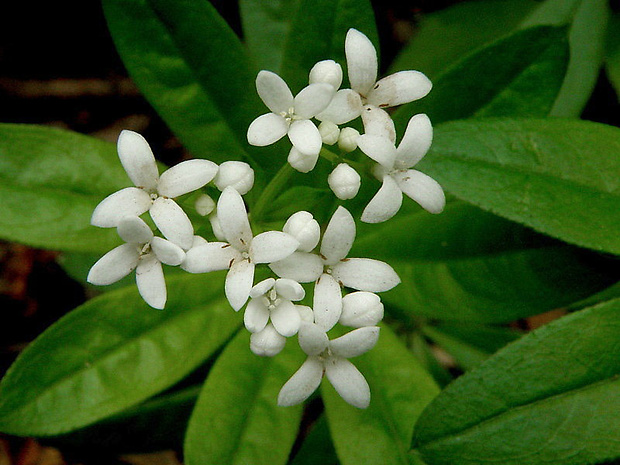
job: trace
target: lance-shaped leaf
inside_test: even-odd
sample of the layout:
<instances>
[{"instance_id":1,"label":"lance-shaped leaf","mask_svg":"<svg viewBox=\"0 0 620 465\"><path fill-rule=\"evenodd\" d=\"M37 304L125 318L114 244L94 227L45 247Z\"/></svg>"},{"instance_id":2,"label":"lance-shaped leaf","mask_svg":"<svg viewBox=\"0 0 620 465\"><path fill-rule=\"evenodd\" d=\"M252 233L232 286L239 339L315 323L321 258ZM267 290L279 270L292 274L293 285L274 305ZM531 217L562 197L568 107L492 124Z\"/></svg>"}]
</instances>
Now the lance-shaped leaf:
<instances>
[{"instance_id":1,"label":"lance-shaped leaf","mask_svg":"<svg viewBox=\"0 0 620 465\"><path fill-rule=\"evenodd\" d=\"M445 123L436 129L434 144L429 154L420 164L420 168L438 180L446 190L460 198L559 239L582 246L616 254L620 253L620 208L620 157L612 155L620 151L620 130L606 125L583 121L561 120L512 120L491 119Z\"/></svg>"},{"instance_id":2,"label":"lance-shaped leaf","mask_svg":"<svg viewBox=\"0 0 620 465\"><path fill-rule=\"evenodd\" d=\"M519 31L495 42L461 60L447 69L434 80L434 87L430 94L420 101L401 107L394 116L396 126L404 128L410 117L417 113L427 113L434 123L474 116L546 116L552 108L564 79L568 58L568 46L565 28L542 26Z\"/></svg>"},{"instance_id":3,"label":"lance-shaped leaf","mask_svg":"<svg viewBox=\"0 0 620 465\"><path fill-rule=\"evenodd\" d=\"M57 250L102 253L112 248L120 242L115 231L96 228L90 225L90 219L95 206L106 196L112 192L128 185L129 181L119 162L114 145L86 136L62 130L39 126L4 124L0 127L0 194L2 198L0 205L0 238L33 246Z\"/></svg>"},{"instance_id":4,"label":"lance-shaped leaf","mask_svg":"<svg viewBox=\"0 0 620 465\"><path fill-rule=\"evenodd\" d=\"M250 159L246 139L247 126L260 113L261 105L254 88L255 71L240 41L209 2L157 0L104 0L103 5L111 34L128 71L144 95L175 133L195 156L219 162L231 159Z\"/></svg>"},{"instance_id":5,"label":"lance-shaped leaf","mask_svg":"<svg viewBox=\"0 0 620 465\"><path fill-rule=\"evenodd\" d=\"M606 70L608 76L617 94L620 94L620 13L615 13L610 19L605 50Z\"/></svg>"},{"instance_id":6,"label":"lance-shaped leaf","mask_svg":"<svg viewBox=\"0 0 620 465\"><path fill-rule=\"evenodd\" d=\"M242 330L228 345L211 370L198 400L186 433L184 452L186 461L190 465L212 463L220 465L240 464L275 465L286 463L297 434L302 411L300 406L283 408L277 405L278 392L287 379L303 363L303 353L289 341L288 346L274 358L258 357L250 351L250 335Z\"/></svg>"},{"instance_id":7,"label":"lance-shaped leaf","mask_svg":"<svg viewBox=\"0 0 620 465\"><path fill-rule=\"evenodd\" d=\"M607 462L620 457L620 446L617 439L620 435L620 361L617 352L620 342L620 300L615 300L568 316L544 326L503 349L476 369L464 375L449 386L429 405L416 424L413 445L428 465L478 465L493 457L494 463L505 465L576 465Z\"/></svg>"},{"instance_id":8,"label":"lance-shaped leaf","mask_svg":"<svg viewBox=\"0 0 620 465\"><path fill-rule=\"evenodd\" d=\"M435 383L404 345L388 327L382 326L378 344L366 354L352 360L366 378L371 388L371 401L368 409L358 409L345 403L325 379L322 385L322 393L331 434L339 459L343 465L366 463L370 464L379 463L387 465L397 464L408 465L410 460L408 451L414 423L424 408L439 391Z\"/></svg>"},{"instance_id":9,"label":"lance-shaped leaf","mask_svg":"<svg viewBox=\"0 0 620 465\"><path fill-rule=\"evenodd\" d=\"M12 434L41 436L61 434L87 425L120 412L169 387L193 370L223 344L240 324L239 317L231 311L221 290L223 283L222 275L212 275L208 277L183 275L169 280L170 296L166 309L161 311L153 310L143 303L135 287L113 291L88 302L60 320L47 330L20 355L0 384L0 431Z\"/></svg>"}]
</instances>

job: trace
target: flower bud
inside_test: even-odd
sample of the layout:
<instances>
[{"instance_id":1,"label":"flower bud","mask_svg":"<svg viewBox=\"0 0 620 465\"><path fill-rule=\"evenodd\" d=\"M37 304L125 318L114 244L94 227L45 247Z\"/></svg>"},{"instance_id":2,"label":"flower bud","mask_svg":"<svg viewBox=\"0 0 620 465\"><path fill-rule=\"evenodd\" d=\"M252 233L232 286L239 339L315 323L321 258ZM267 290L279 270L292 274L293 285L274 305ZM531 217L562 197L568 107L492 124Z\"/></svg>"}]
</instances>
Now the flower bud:
<instances>
[{"instance_id":1,"label":"flower bud","mask_svg":"<svg viewBox=\"0 0 620 465\"><path fill-rule=\"evenodd\" d=\"M197 213L202 216L205 216L211 213L215 208L216 204L210 196L206 194L201 194L196 200L194 205Z\"/></svg>"},{"instance_id":2,"label":"flower bud","mask_svg":"<svg viewBox=\"0 0 620 465\"><path fill-rule=\"evenodd\" d=\"M282 231L294 237L298 240L300 244L297 250L308 252L312 251L317 245L320 239L320 227L317 221L314 219L312 214L306 211L300 211L293 214L286 222Z\"/></svg>"},{"instance_id":3,"label":"flower bud","mask_svg":"<svg viewBox=\"0 0 620 465\"><path fill-rule=\"evenodd\" d=\"M338 127L335 123L328 121L323 121L318 127L323 143L328 145L332 145L337 142L339 137L340 131Z\"/></svg>"},{"instance_id":4,"label":"flower bud","mask_svg":"<svg viewBox=\"0 0 620 465\"><path fill-rule=\"evenodd\" d=\"M338 140L338 147L342 150L346 152L350 152L354 151L357 147L357 141L360 135L359 131L350 127L346 127L341 129Z\"/></svg>"},{"instance_id":5,"label":"flower bud","mask_svg":"<svg viewBox=\"0 0 620 465\"><path fill-rule=\"evenodd\" d=\"M332 85L336 91L338 90L342 82L343 74L341 66L333 60L323 60L315 64L311 70L309 76L309 84L318 83L326 83Z\"/></svg>"},{"instance_id":6,"label":"flower bud","mask_svg":"<svg viewBox=\"0 0 620 465\"><path fill-rule=\"evenodd\" d=\"M289 164L296 170L302 173L306 173L312 170L315 166L318 160L319 155L307 155L300 152L294 147L292 147L289 153L288 160Z\"/></svg>"},{"instance_id":7,"label":"flower bud","mask_svg":"<svg viewBox=\"0 0 620 465\"><path fill-rule=\"evenodd\" d=\"M295 305L295 307L298 311L300 315L302 323L314 323L314 315L313 311L310 307L303 305Z\"/></svg>"},{"instance_id":8,"label":"flower bud","mask_svg":"<svg viewBox=\"0 0 620 465\"><path fill-rule=\"evenodd\" d=\"M345 163L341 163L336 167L328 177L328 183L330 188L339 199L346 200L354 198L358 193L361 183L361 177L352 167Z\"/></svg>"},{"instance_id":9,"label":"flower bud","mask_svg":"<svg viewBox=\"0 0 620 465\"><path fill-rule=\"evenodd\" d=\"M222 241L226 241L226 238L221 227L221 225L219 219L217 215L217 210L214 210L209 216L209 221L210 221L213 233L217 239Z\"/></svg>"},{"instance_id":10,"label":"flower bud","mask_svg":"<svg viewBox=\"0 0 620 465\"><path fill-rule=\"evenodd\" d=\"M347 294L342 300L342 311L339 322L343 325L358 328L368 326L373 326L382 320L384 313L384 307L378 295L370 292L360 291Z\"/></svg>"},{"instance_id":11,"label":"flower bud","mask_svg":"<svg viewBox=\"0 0 620 465\"><path fill-rule=\"evenodd\" d=\"M251 335L250 340L250 347L253 353L260 356L272 357L278 354L284 347L286 342L286 338L278 333L270 322L264 329Z\"/></svg>"},{"instance_id":12,"label":"flower bud","mask_svg":"<svg viewBox=\"0 0 620 465\"><path fill-rule=\"evenodd\" d=\"M238 161L226 161L219 166L218 172L214 179L214 183L219 190L222 191L227 187L233 187L239 194L244 195L253 187L254 179L254 171L247 163Z\"/></svg>"}]
</instances>

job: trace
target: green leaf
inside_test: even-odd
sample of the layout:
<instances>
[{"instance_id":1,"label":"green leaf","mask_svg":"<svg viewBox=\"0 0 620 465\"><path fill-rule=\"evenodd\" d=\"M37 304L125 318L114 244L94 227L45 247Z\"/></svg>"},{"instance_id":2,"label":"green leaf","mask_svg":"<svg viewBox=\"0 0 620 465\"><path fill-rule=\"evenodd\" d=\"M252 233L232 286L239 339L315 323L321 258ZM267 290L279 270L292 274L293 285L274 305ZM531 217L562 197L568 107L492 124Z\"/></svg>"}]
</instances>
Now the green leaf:
<instances>
[{"instance_id":1,"label":"green leaf","mask_svg":"<svg viewBox=\"0 0 620 465\"><path fill-rule=\"evenodd\" d=\"M355 28L367 35L370 40L378 47L378 37L373 10L369 0L302 0L297 10L287 37L282 68L282 75L295 94L307 85L309 72L313 65L321 60L332 59L344 66L346 63L344 51L345 37L349 28ZM346 75L345 67L342 72Z\"/></svg>"},{"instance_id":2,"label":"green leaf","mask_svg":"<svg viewBox=\"0 0 620 465\"><path fill-rule=\"evenodd\" d=\"M410 464L410 459L408 451L413 429L413 425L424 408L440 390L427 372L420 366L415 358L388 327L382 326L379 341L375 348L353 361L366 378L370 386L372 397L368 409L357 409L345 403L325 379L322 385L322 393L331 434L339 459L343 465L367 463L387 465L396 464Z\"/></svg>"},{"instance_id":3,"label":"green leaf","mask_svg":"<svg viewBox=\"0 0 620 465\"><path fill-rule=\"evenodd\" d=\"M189 275L180 276L167 280L170 294L166 310L154 310L143 303L135 287L109 292L82 305L49 328L20 355L0 384L0 430L9 434L42 436L60 434L82 427L120 412L169 387L193 370L223 344L239 326L240 320L230 308L221 290L223 283L222 275L213 274L208 277Z\"/></svg>"},{"instance_id":4,"label":"green leaf","mask_svg":"<svg viewBox=\"0 0 620 465\"><path fill-rule=\"evenodd\" d=\"M620 211L618 207L620 200L620 158L610 155L620 151L620 129L591 122L553 119L547 120L512 120L490 119L486 120L450 122L436 128L433 147L419 168L435 178L449 192L460 198L542 232L574 244L616 254L620 254Z\"/></svg>"},{"instance_id":5,"label":"green leaf","mask_svg":"<svg viewBox=\"0 0 620 465\"><path fill-rule=\"evenodd\" d=\"M285 408L277 406L277 396L281 387L303 361L301 351L290 341L283 351L274 358L258 357L251 352L249 346L250 334L242 330L227 346L212 368L193 412L186 435L184 451L186 463L190 465L211 463L220 465L237 464L269 465L285 464L296 437L302 411L301 406Z\"/></svg>"},{"instance_id":6,"label":"green leaf","mask_svg":"<svg viewBox=\"0 0 620 465\"><path fill-rule=\"evenodd\" d=\"M249 123L264 110L254 89L255 70L238 38L208 1L195 2L190 0L104 0L103 4L109 28L119 53L129 73L147 99L195 157L207 158L219 163L231 159L251 160L246 134ZM265 167L262 158L256 158L257 165Z\"/></svg>"},{"instance_id":7,"label":"green leaf","mask_svg":"<svg viewBox=\"0 0 620 465\"><path fill-rule=\"evenodd\" d=\"M446 388L424 412L415 427L413 444L428 465L471 465L485 463L492 457L494 463L505 465L576 465L605 462L620 457L620 446L617 439L620 435L620 360L615 349L620 345L620 299L584 310L555 321L527 335L499 352L476 369L464 375Z\"/></svg>"},{"instance_id":8,"label":"green leaf","mask_svg":"<svg viewBox=\"0 0 620 465\"><path fill-rule=\"evenodd\" d=\"M484 48L451 66L436 78L433 90L424 99L402 107L396 111L394 117L396 126L404 129L410 117L417 113L427 113L434 123L476 116L546 116L551 109L564 79L568 57L568 45L566 39L566 29L542 26L519 31Z\"/></svg>"},{"instance_id":9,"label":"green leaf","mask_svg":"<svg viewBox=\"0 0 620 465\"><path fill-rule=\"evenodd\" d=\"M292 19L300 0L239 0L239 6L244 35L244 40L259 68L269 70L279 74L281 71L281 67L287 36L291 27Z\"/></svg>"},{"instance_id":10,"label":"green leaf","mask_svg":"<svg viewBox=\"0 0 620 465\"><path fill-rule=\"evenodd\" d=\"M118 244L119 240L115 230L97 228L90 225L90 218L95 207L105 196L129 184L129 180L118 160L114 145L94 138L62 130L39 126L2 124L0 128L0 194L3 200L0 206L0 237L6 240L23 243L31 246L57 250L99 253L106 251Z\"/></svg>"},{"instance_id":11,"label":"green leaf","mask_svg":"<svg viewBox=\"0 0 620 465\"><path fill-rule=\"evenodd\" d=\"M421 71L434 81L445 69L480 47L497 39L514 30L522 19L540 3L534 0L479 0L455 4L439 11L423 15L412 39L403 49L394 61L388 74L403 70L413 69Z\"/></svg>"},{"instance_id":12,"label":"green leaf","mask_svg":"<svg viewBox=\"0 0 620 465\"><path fill-rule=\"evenodd\" d=\"M321 415L312 427L302 443L300 448L290 465L315 465L319 463L322 465L340 465L333 445L331 439L327 421L325 415Z\"/></svg>"},{"instance_id":13,"label":"green leaf","mask_svg":"<svg viewBox=\"0 0 620 465\"><path fill-rule=\"evenodd\" d=\"M607 75L615 90L617 95L620 95L620 14L616 13L610 18L606 44L606 69Z\"/></svg>"},{"instance_id":14,"label":"green leaf","mask_svg":"<svg viewBox=\"0 0 620 465\"><path fill-rule=\"evenodd\" d=\"M560 243L513 222L506 220L462 202L449 202L442 215L431 215L417 207L405 207L402 215L371 229L360 224L358 238L350 256L370 257L386 261L395 268L402 281L396 288L382 295L383 300L392 305L386 309L400 319L411 319L418 315L441 319L487 323L501 323L564 306L585 298L613 284L619 277L613 262L602 260L595 254Z\"/></svg>"},{"instance_id":15,"label":"green leaf","mask_svg":"<svg viewBox=\"0 0 620 465\"><path fill-rule=\"evenodd\" d=\"M529 27L542 24L551 25L559 25L570 24L569 38L570 46L570 60L564 82L551 112L551 116L570 117L579 117L595 86L603 59L607 25L609 18L609 2L605 0L548 0L542 4L522 23L521 27Z\"/></svg>"}]
</instances>

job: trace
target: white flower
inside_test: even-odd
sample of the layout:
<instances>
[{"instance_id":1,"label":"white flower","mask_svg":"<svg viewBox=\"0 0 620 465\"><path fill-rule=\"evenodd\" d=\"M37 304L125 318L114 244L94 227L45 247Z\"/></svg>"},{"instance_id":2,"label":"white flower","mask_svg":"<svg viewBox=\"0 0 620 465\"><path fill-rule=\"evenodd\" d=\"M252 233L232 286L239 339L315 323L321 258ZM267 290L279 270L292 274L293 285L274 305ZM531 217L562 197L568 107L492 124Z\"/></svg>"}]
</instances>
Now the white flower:
<instances>
[{"instance_id":1,"label":"white flower","mask_svg":"<svg viewBox=\"0 0 620 465\"><path fill-rule=\"evenodd\" d=\"M219 166L219 169L213 181L217 188L222 192L226 187L231 186L242 195L243 195L250 191L254 183L254 171L249 164L239 161L226 161Z\"/></svg>"},{"instance_id":2,"label":"white flower","mask_svg":"<svg viewBox=\"0 0 620 465\"><path fill-rule=\"evenodd\" d=\"M116 227L124 217L141 215L148 211L158 229L168 239L186 250L192 246L193 228L189 219L183 210L172 198L186 194L203 186L214 178L218 170L217 165L211 161L199 159L184 161L169 169L160 176L155 159L149 145L142 136L132 131L123 130L118 139L118 152L120 160L128 175L136 187L128 187L110 195L97 205L91 218L91 224L100 227Z\"/></svg>"},{"instance_id":3,"label":"white flower","mask_svg":"<svg viewBox=\"0 0 620 465\"><path fill-rule=\"evenodd\" d=\"M324 328L318 325L309 323L303 323L299 331L299 343L302 349L308 356L306 360L295 374L283 386L278 396L278 406L292 406L304 401L317 389L320 384L324 374L342 398L350 404L358 408L366 408L370 402L370 389L364 377L359 371L348 359L362 354L375 347L379 334L379 327L365 327L354 330L340 337L330 341Z\"/></svg>"},{"instance_id":4,"label":"white flower","mask_svg":"<svg viewBox=\"0 0 620 465\"><path fill-rule=\"evenodd\" d=\"M248 128L247 137L249 144L257 146L264 146L269 145L277 141L287 134L294 147L301 153L305 155L318 155L322 145L322 140L318 129L310 119L327 107L334 94L334 89L332 85L324 83L313 83L303 89L294 97L285 81L275 73L263 70L259 72L256 81L257 90L260 97L272 113L261 115L252 122Z\"/></svg>"},{"instance_id":5,"label":"white flower","mask_svg":"<svg viewBox=\"0 0 620 465\"><path fill-rule=\"evenodd\" d=\"M340 163L330 174L328 177L328 184L330 188L337 197L342 200L346 200L354 198L357 194L361 185L361 178L357 171L349 165L345 163Z\"/></svg>"},{"instance_id":6,"label":"white flower","mask_svg":"<svg viewBox=\"0 0 620 465\"><path fill-rule=\"evenodd\" d=\"M98 260L90 270L87 279L89 283L97 285L106 285L111 284L123 278L135 269L136 273L136 283L140 294L149 306L160 309L164 308L167 296L163 272L162 263L174 266L180 265L185 258L185 251L174 243L159 237L154 237L150 227L141 219L135 216L129 216L120 220L117 229L120 236L126 243L113 249Z\"/></svg>"},{"instance_id":7,"label":"white flower","mask_svg":"<svg viewBox=\"0 0 620 465\"><path fill-rule=\"evenodd\" d=\"M417 71L401 71L377 81L378 64L376 51L371 41L362 33L354 29L349 29L345 42L345 50L349 80L352 89L342 89L337 92L327 109L317 114L316 118L322 121L330 121L336 124L342 124L352 120L360 115L365 105L380 109L396 106L422 98L431 90L432 85L429 79L423 74ZM366 127L367 121L363 121Z\"/></svg>"},{"instance_id":8,"label":"white flower","mask_svg":"<svg viewBox=\"0 0 620 465\"><path fill-rule=\"evenodd\" d=\"M435 180L417 170L410 169L422 159L430 147L432 140L432 128L429 118L424 114L418 114L410 119L405 133L398 147L385 136L365 134L360 137L358 141L359 148L367 155L379 164L375 170L375 175L382 182L382 186L366 207L362 214L361 220L368 223L376 223L386 221L397 213L402 203L402 194L405 194L431 213L440 213L445 205L445 196L441 187Z\"/></svg>"},{"instance_id":9,"label":"white flower","mask_svg":"<svg viewBox=\"0 0 620 465\"><path fill-rule=\"evenodd\" d=\"M301 321L301 316L293 301L298 301L304 298L305 292L302 286L293 280L281 278L277 280L269 278L254 286L249 294L251 298L244 313L244 324L249 331L256 334L251 342L251 348L258 355L277 354L283 346L282 339L293 336L299 329ZM258 348L258 353L253 349ZM275 329L276 334L272 334Z\"/></svg>"},{"instance_id":10,"label":"white flower","mask_svg":"<svg viewBox=\"0 0 620 465\"><path fill-rule=\"evenodd\" d=\"M311 282L321 278L322 281L329 281L358 290L373 292L382 292L391 289L399 283L400 279L391 266L384 262L372 259L360 258L346 258L354 242L356 233L355 222L349 211L340 205L333 215L323 235L319 255L298 251L283 260L271 263L270 267L278 276L292 279L298 282Z\"/></svg>"},{"instance_id":11,"label":"white flower","mask_svg":"<svg viewBox=\"0 0 620 465\"><path fill-rule=\"evenodd\" d=\"M231 306L236 312L245 304L250 294L253 284L255 265L262 263L268 264L286 258L296 250L299 245L297 239L283 232L275 231L264 232L254 237L251 229L243 200L240 194L233 187L226 187L222 193L217 203L217 216L222 233L228 243L212 242L189 250L183 267L187 271L194 273L200 273L230 268L225 281L225 294Z\"/></svg>"}]
</instances>

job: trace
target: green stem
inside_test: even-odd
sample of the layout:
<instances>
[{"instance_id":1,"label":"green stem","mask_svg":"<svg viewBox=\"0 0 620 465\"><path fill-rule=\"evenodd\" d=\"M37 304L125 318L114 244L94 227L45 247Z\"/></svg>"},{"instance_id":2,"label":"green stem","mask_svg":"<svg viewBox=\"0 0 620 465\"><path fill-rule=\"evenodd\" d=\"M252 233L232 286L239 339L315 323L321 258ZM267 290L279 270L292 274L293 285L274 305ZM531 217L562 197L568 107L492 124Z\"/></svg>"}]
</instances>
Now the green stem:
<instances>
[{"instance_id":1,"label":"green stem","mask_svg":"<svg viewBox=\"0 0 620 465\"><path fill-rule=\"evenodd\" d=\"M285 163L276 174L263 190L251 211L252 216L254 221L259 221L267 207L281 191L282 187L287 183L294 171L290 164Z\"/></svg>"}]
</instances>

